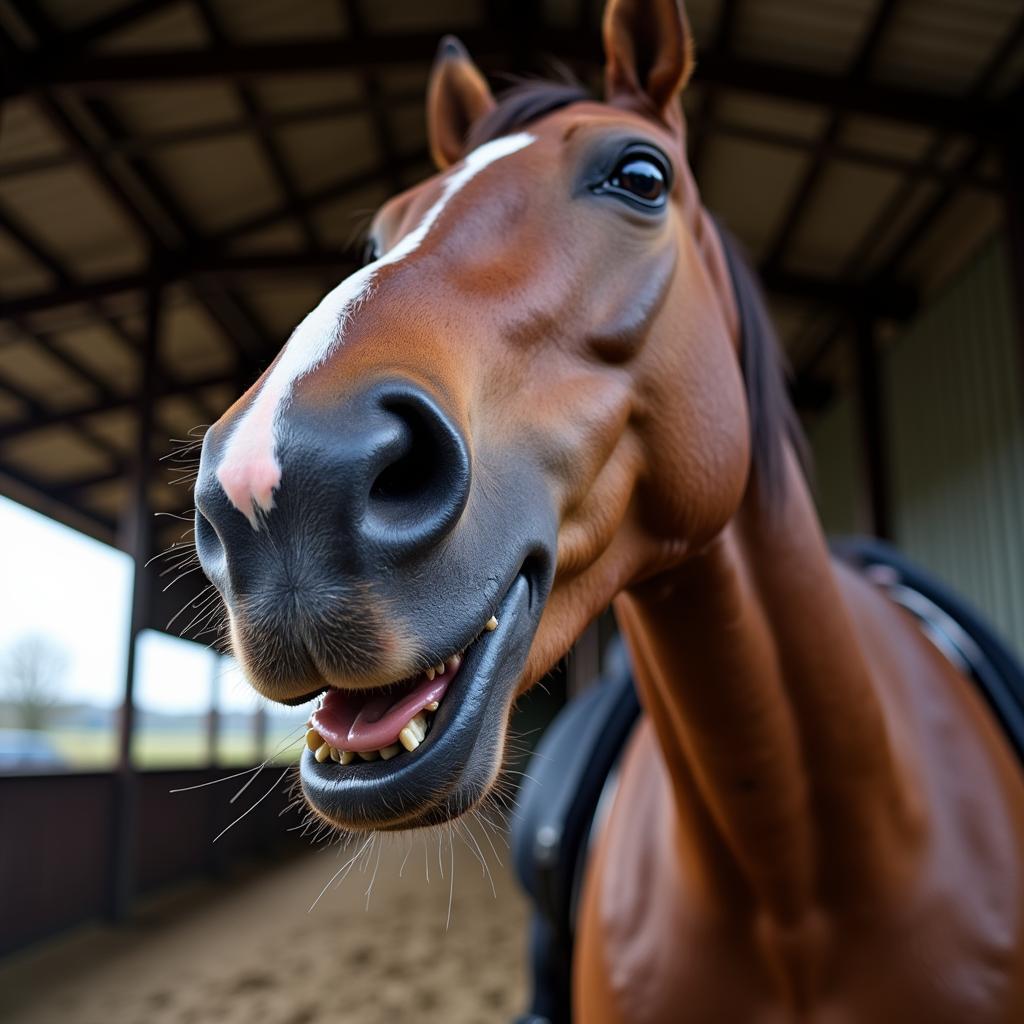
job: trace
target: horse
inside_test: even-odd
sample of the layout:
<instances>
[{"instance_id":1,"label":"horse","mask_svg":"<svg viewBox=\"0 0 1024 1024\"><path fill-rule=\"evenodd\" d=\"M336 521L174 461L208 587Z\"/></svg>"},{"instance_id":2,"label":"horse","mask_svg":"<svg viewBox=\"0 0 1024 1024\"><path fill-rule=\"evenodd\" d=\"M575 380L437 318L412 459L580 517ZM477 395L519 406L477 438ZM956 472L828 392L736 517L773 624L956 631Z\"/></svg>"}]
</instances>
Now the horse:
<instances>
[{"instance_id":1,"label":"horse","mask_svg":"<svg viewBox=\"0 0 1024 1024\"><path fill-rule=\"evenodd\" d=\"M628 647L643 713L625 749L612 804L593 843L580 900L572 989L576 1018L589 1024L692 1022L1002 1022L1024 1019L1024 783L1010 744L968 678L874 582L831 557L811 500L780 357L769 332L742 332L742 320L767 315L757 293L730 278L724 236L703 206L687 161L681 95L695 65L692 37L680 0L609 0L604 14L605 94L601 102L568 84L524 85L498 101L460 43L446 38L431 73L426 113L436 175L385 203L373 219L366 265L335 287L299 324L272 364L205 435L196 490L197 553L227 607L233 648L255 690L274 701L296 705L320 696L298 772L309 809L328 826L351 833L429 828L479 808L500 780L511 710L610 602Z\"/></svg>"}]
</instances>

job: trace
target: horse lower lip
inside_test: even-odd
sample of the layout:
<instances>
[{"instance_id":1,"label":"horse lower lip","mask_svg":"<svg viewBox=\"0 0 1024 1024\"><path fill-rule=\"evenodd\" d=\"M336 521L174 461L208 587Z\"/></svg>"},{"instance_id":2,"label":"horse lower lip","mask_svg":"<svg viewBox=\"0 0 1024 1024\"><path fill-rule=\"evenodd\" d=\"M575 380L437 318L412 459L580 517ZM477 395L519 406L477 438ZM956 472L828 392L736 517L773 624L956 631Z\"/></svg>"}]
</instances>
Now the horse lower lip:
<instances>
[{"instance_id":1,"label":"horse lower lip","mask_svg":"<svg viewBox=\"0 0 1024 1024\"><path fill-rule=\"evenodd\" d=\"M413 828L451 818L453 806L467 811L487 790L493 751L491 745L477 743L484 726L487 737L498 737L540 614L530 607L530 585L523 573L512 582L497 613L499 624L495 631L485 630L467 650L462 667L436 713L433 727L413 754L365 763L358 756L345 766L328 761L319 764L312 750L304 750L300 763L300 780L305 795L312 808L343 829ZM404 809L400 817L395 808Z\"/></svg>"}]
</instances>

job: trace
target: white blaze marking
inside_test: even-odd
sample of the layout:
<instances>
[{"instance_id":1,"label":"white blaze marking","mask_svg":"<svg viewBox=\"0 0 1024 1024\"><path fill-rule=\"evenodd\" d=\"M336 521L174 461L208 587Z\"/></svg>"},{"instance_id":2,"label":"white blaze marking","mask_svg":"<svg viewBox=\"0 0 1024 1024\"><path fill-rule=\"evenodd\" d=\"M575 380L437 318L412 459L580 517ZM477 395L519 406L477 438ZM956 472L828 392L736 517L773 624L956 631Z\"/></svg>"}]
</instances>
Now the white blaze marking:
<instances>
[{"instance_id":1,"label":"white blaze marking","mask_svg":"<svg viewBox=\"0 0 1024 1024\"><path fill-rule=\"evenodd\" d=\"M377 271L410 255L417 249L451 198L476 175L492 163L529 145L535 138L524 132L491 141L468 154L460 168L443 181L441 194L417 226L387 254L343 280L298 324L247 411L240 417L230 437L216 475L231 503L248 518L254 529L258 528L257 506L267 512L273 507L273 492L280 486L281 470L276 453L275 428L280 410L297 380L321 366L341 342L346 322L359 301L367 294Z\"/></svg>"}]
</instances>

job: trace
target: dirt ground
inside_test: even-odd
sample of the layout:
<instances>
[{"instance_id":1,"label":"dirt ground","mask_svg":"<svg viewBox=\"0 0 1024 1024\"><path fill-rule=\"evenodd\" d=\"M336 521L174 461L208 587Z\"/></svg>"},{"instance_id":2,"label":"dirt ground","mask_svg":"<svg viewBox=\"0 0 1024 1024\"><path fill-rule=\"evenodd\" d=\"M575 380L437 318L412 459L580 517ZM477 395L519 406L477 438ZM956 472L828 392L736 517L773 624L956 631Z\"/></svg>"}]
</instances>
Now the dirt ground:
<instances>
[{"instance_id":1,"label":"dirt ground","mask_svg":"<svg viewBox=\"0 0 1024 1024\"><path fill-rule=\"evenodd\" d=\"M135 924L119 930L91 926L0 964L0 1019L7 1024L309 1024L350 1020L366 1024L401 1021L487 1024L508 1021L524 1009L526 911L508 869L508 850L495 840L502 867L478 829L477 842L486 853L496 894L469 845L455 842L454 887L447 838L441 844L440 869L437 838L415 840L400 878L409 841L391 839L377 862L377 850L368 848L347 876L314 900L355 850L323 849L223 885L197 884L148 908ZM367 908L367 891L376 870Z\"/></svg>"}]
</instances>

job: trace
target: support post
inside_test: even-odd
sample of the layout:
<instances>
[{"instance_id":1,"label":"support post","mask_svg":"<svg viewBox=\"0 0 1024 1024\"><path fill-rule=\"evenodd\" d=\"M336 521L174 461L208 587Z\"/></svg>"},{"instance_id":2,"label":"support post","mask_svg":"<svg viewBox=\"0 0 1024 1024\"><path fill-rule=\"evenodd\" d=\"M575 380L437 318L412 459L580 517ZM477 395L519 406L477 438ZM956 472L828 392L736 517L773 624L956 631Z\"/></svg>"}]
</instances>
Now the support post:
<instances>
[{"instance_id":1,"label":"support post","mask_svg":"<svg viewBox=\"0 0 1024 1024\"><path fill-rule=\"evenodd\" d=\"M859 412L864 472L867 487L872 534L882 540L892 540L892 533L885 406L882 377L880 370L875 322L870 316L862 315L856 318L854 340L858 408Z\"/></svg>"},{"instance_id":2,"label":"support post","mask_svg":"<svg viewBox=\"0 0 1024 1024\"><path fill-rule=\"evenodd\" d=\"M220 714L221 664L221 657L216 650L209 652L211 660L209 709L207 714L206 743L207 763L210 767L217 765L219 752L218 748L221 718Z\"/></svg>"},{"instance_id":3,"label":"support post","mask_svg":"<svg viewBox=\"0 0 1024 1024\"><path fill-rule=\"evenodd\" d=\"M266 708L261 704L255 712L253 721L254 733L255 756L257 763L263 762L267 756L267 744L268 718Z\"/></svg>"},{"instance_id":4,"label":"support post","mask_svg":"<svg viewBox=\"0 0 1024 1024\"><path fill-rule=\"evenodd\" d=\"M126 671L119 720L118 754L114 777L113 834L109 912L112 920L121 921L129 916L136 892L137 794L137 781L132 746L135 722L135 688L137 669L137 638L149 621L150 590L145 566L151 556L153 544L152 514L149 503L149 490L153 477L152 441L157 388L160 323L162 308L160 286L155 284L147 291L145 347L143 351L138 394L136 447L130 506L127 513L130 526L128 545L134 564L131 619L127 644Z\"/></svg>"},{"instance_id":5,"label":"support post","mask_svg":"<svg viewBox=\"0 0 1024 1024\"><path fill-rule=\"evenodd\" d=\"M1018 346L1018 366L1021 386L1024 387L1024 193L1024 144L1019 131L1009 131L1002 147L1002 182L1006 219L1006 231L1009 256L1010 289L1016 309ZM1017 115L1016 119L1011 118L1007 123L1020 124L1019 118L1024 115L1024 94L1016 105Z\"/></svg>"}]
</instances>

